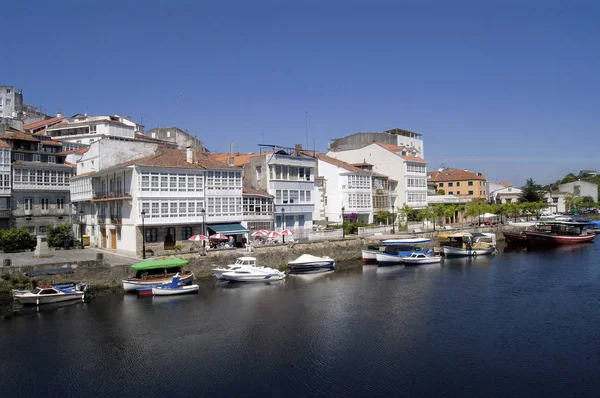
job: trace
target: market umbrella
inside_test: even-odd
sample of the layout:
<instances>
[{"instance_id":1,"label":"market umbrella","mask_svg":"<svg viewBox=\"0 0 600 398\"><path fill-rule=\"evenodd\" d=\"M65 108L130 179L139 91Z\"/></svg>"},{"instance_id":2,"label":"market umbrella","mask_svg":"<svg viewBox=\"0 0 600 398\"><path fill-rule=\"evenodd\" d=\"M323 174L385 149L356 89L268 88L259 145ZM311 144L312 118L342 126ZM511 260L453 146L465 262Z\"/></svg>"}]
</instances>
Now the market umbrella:
<instances>
[{"instance_id":1,"label":"market umbrella","mask_svg":"<svg viewBox=\"0 0 600 398\"><path fill-rule=\"evenodd\" d=\"M226 235L219 233L214 234L209 236L210 239L221 240L228 240L228 237Z\"/></svg>"},{"instance_id":2,"label":"market umbrella","mask_svg":"<svg viewBox=\"0 0 600 398\"><path fill-rule=\"evenodd\" d=\"M251 236L267 236L269 231L262 229L264 230L259 230L252 233Z\"/></svg>"},{"instance_id":3,"label":"market umbrella","mask_svg":"<svg viewBox=\"0 0 600 398\"><path fill-rule=\"evenodd\" d=\"M279 232L275 231L270 231L266 236L269 238L276 238L281 236L281 234Z\"/></svg>"},{"instance_id":4,"label":"market umbrella","mask_svg":"<svg viewBox=\"0 0 600 398\"><path fill-rule=\"evenodd\" d=\"M209 240L207 239L209 238L204 235L194 235L187 239L190 241L204 241Z\"/></svg>"},{"instance_id":5,"label":"market umbrella","mask_svg":"<svg viewBox=\"0 0 600 398\"><path fill-rule=\"evenodd\" d=\"M283 229L285 230L281 231L281 235L285 235L289 236L294 234L295 232L293 230L289 229Z\"/></svg>"}]
</instances>

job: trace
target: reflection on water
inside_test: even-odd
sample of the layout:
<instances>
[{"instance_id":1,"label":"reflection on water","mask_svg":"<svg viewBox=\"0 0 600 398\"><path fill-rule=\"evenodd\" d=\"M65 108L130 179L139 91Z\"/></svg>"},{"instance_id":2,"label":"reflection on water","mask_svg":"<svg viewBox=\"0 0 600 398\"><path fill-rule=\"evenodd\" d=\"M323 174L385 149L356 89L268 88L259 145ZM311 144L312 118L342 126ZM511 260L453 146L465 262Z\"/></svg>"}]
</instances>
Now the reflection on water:
<instances>
[{"instance_id":1,"label":"reflection on water","mask_svg":"<svg viewBox=\"0 0 600 398\"><path fill-rule=\"evenodd\" d=\"M138 299L135 294L100 297L88 304L79 302L55 308L40 306L40 312L31 308L1 320L0 347L0 392L17 391L23 396L63 394L89 396L135 396L141 394L179 396L414 396L532 395L541 396L595 395L600 385L600 367L597 326L600 322L600 250L593 244L570 250L513 252L501 250L497 255L446 259L440 264L380 267L358 263L345 264L331 273L288 276L285 281L262 283L201 282L198 294Z\"/></svg>"}]
</instances>

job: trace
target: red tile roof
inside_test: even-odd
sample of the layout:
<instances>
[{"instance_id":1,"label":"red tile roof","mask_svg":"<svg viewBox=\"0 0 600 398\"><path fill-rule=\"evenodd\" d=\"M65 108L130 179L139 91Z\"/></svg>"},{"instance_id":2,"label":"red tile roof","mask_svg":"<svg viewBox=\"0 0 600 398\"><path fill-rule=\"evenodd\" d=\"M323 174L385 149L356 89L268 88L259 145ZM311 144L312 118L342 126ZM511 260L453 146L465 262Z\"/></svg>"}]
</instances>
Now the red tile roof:
<instances>
[{"instance_id":1,"label":"red tile roof","mask_svg":"<svg viewBox=\"0 0 600 398\"><path fill-rule=\"evenodd\" d=\"M318 159L322 161L344 169L351 172L355 173L368 174L368 171L352 165L344 161L331 157L324 154L303 151L302 154L309 157L313 157Z\"/></svg>"},{"instance_id":2,"label":"red tile roof","mask_svg":"<svg viewBox=\"0 0 600 398\"><path fill-rule=\"evenodd\" d=\"M57 141L51 140L42 140L41 143L43 145L60 146L62 146L62 143Z\"/></svg>"},{"instance_id":3,"label":"red tile roof","mask_svg":"<svg viewBox=\"0 0 600 398\"><path fill-rule=\"evenodd\" d=\"M412 156L401 156L404 160L412 162L423 163L427 163L426 160L423 159L418 157Z\"/></svg>"},{"instance_id":4,"label":"red tile roof","mask_svg":"<svg viewBox=\"0 0 600 398\"><path fill-rule=\"evenodd\" d=\"M314 179L317 180L324 180L326 179L322 176L315 176Z\"/></svg>"},{"instance_id":5,"label":"red tile roof","mask_svg":"<svg viewBox=\"0 0 600 398\"><path fill-rule=\"evenodd\" d=\"M397 182L399 181L391 178L388 178L388 182L398 183Z\"/></svg>"},{"instance_id":6,"label":"red tile roof","mask_svg":"<svg viewBox=\"0 0 600 398\"><path fill-rule=\"evenodd\" d=\"M263 196L270 197L274 197L267 192L267 191L251 188L252 187L243 186L243 194L252 195Z\"/></svg>"},{"instance_id":7,"label":"red tile roof","mask_svg":"<svg viewBox=\"0 0 600 398\"><path fill-rule=\"evenodd\" d=\"M59 117L55 117L48 119L29 124L24 126L24 130L28 131L29 130L33 130L38 128L47 126L55 124L61 121L67 117L61 116Z\"/></svg>"},{"instance_id":8,"label":"red tile roof","mask_svg":"<svg viewBox=\"0 0 600 398\"><path fill-rule=\"evenodd\" d=\"M500 182L500 186L501 185L508 188L509 187L513 187L513 184L509 182Z\"/></svg>"},{"instance_id":9,"label":"red tile roof","mask_svg":"<svg viewBox=\"0 0 600 398\"><path fill-rule=\"evenodd\" d=\"M480 180L486 181L484 174L479 175L475 172L459 169L444 169L440 171L433 171L427 173L431 180L435 182L457 181Z\"/></svg>"},{"instance_id":10,"label":"red tile roof","mask_svg":"<svg viewBox=\"0 0 600 398\"><path fill-rule=\"evenodd\" d=\"M10 148L11 146L4 141L0 140L0 148Z\"/></svg>"},{"instance_id":11,"label":"red tile roof","mask_svg":"<svg viewBox=\"0 0 600 398\"><path fill-rule=\"evenodd\" d=\"M76 164L70 163L72 162L65 161L64 164L69 166L75 169L77 168Z\"/></svg>"},{"instance_id":12,"label":"red tile roof","mask_svg":"<svg viewBox=\"0 0 600 398\"><path fill-rule=\"evenodd\" d=\"M233 155L233 162L234 166L242 166L250 163L250 159L253 157L260 156L268 154L273 154L273 152L263 152L261 153L246 153L242 154L238 153ZM229 157L230 157L229 153L212 153L207 156L212 159L222 162L227 163L229 162Z\"/></svg>"},{"instance_id":13,"label":"red tile roof","mask_svg":"<svg viewBox=\"0 0 600 398\"><path fill-rule=\"evenodd\" d=\"M18 130L10 129L11 130L7 130L4 134L0 135L0 138L6 140L6 139L13 140L19 140L26 141L39 142L39 140L35 138L30 134L19 131Z\"/></svg>"},{"instance_id":14,"label":"red tile roof","mask_svg":"<svg viewBox=\"0 0 600 398\"><path fill-rule=\"evenodd\" d=\"M57 153L57 155L66 155L74 153L78 153L82 154L87 152L88 150L88 148L78 148L80 149L76 149L68 150Z\"/></svg>"},{"instance_id":15,"label":"red tile roof","mask_svg":"<svg viewBox=\"0 0 600 398\"><path fill-rule=\"evenodd\" d=\"M390 151L395 152L399 152L405 149L405 147L386 143L376 142L376 144Z\"/></svg>"}]
</instances>

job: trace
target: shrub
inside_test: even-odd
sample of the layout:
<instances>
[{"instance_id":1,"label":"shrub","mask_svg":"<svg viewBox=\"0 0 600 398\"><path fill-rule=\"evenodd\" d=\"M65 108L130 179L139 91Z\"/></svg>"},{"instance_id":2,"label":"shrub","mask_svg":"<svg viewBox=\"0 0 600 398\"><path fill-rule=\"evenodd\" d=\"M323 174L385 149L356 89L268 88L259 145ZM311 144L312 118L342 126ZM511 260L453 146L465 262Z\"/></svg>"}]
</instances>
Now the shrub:
<instances>
[{"instance_id":1,"label":"shrub","mask_svg":"<svg viewBox=\"0 0 600 398\"><path fill-rule=\"evenodd\" d=\"M62 224L59 224L55 226L51 226L47 228L47 241L49 247L69 247L73 245L73 238L72 229L70 225L66 223Z\"/></svg>"},{"instance_id":2,"label":"shrub","mask_svg":"<svg viewBox=\"0 0 600 398\"><path fill-rule=\"evenodd\" d=\"M0 248L6 253L13 252L19 250L28 248L31 241L32 237L28 230L25 228L12 228L7 230L0 230Z\"/></svg>"}]
</instances>

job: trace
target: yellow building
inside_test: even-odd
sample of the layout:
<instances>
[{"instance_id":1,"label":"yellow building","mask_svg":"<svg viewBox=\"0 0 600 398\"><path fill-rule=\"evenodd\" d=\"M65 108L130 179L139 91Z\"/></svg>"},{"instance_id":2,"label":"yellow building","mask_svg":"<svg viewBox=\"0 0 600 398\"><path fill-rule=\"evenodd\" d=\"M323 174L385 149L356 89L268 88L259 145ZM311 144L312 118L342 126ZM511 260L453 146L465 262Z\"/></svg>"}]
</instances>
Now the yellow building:
<instances>
[{"instance_id":1,"label":"yellow building","mask_svg":"<svg viewBox=\"0 0 600 398\"><path fill-rule=\"evenodd\" d=\"M437 190L443 190L446 195L452 195L463 198L470 198L474 200L480 199L487 200L486 189L486 178L482 173L459 169L444 168L436 171L428 172L428 182L434 182Z\"/></svg>"}]
</instances>

